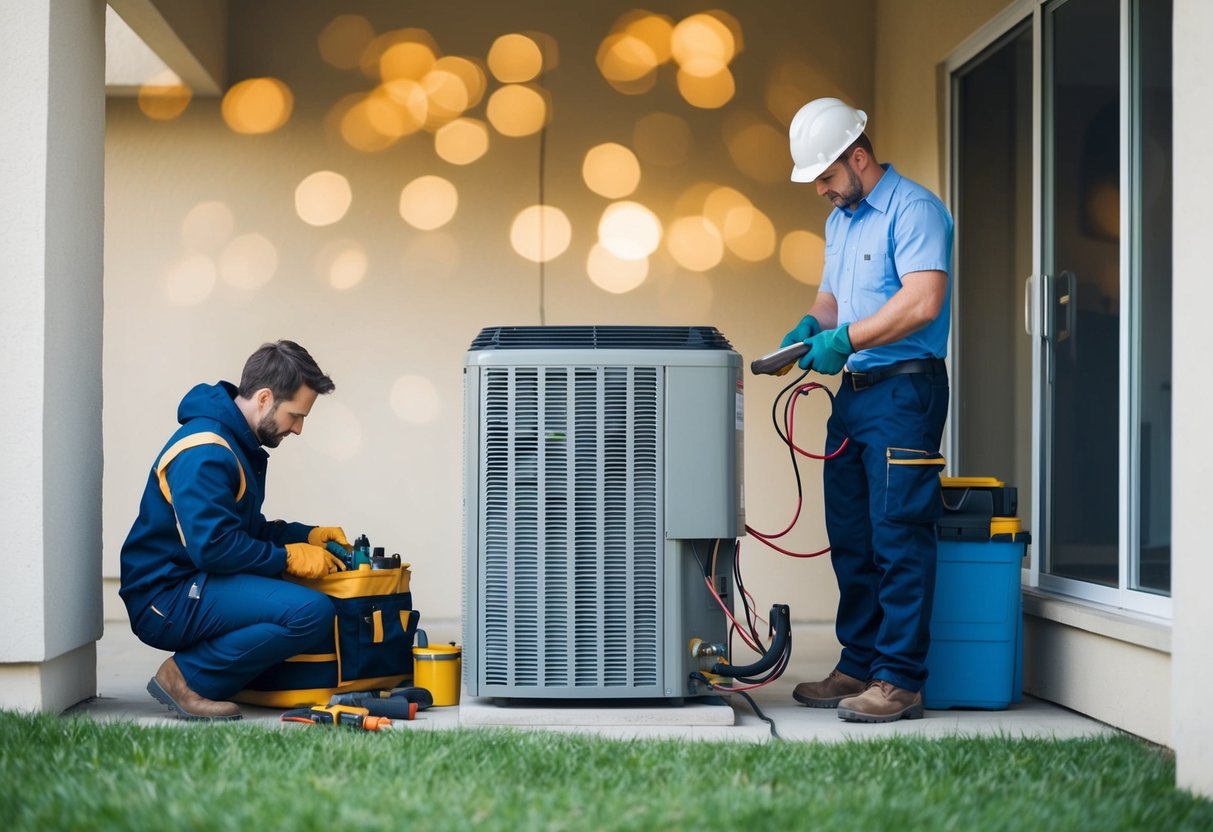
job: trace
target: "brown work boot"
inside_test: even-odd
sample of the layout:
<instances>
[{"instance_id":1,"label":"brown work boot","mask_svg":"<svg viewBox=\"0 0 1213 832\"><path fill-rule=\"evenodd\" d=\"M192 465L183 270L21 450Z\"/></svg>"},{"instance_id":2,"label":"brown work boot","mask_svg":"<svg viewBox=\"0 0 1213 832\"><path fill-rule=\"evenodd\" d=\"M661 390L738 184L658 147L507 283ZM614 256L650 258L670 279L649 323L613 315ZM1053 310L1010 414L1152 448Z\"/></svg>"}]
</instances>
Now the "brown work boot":
<instances>
[{"instance_id":1,"label":"brown work boot","mask_svg":"<svg viewBox=\"0 0 1213 832\"><path fill-rule=\"evenodd\" d=\"M807 682L798 684L793 691L793 696L796 701L809 707L820 708L836 708L843 699L862 693L865 688L865 682L834 669L825 679L818 682Z\"/></svg>"},{"instance_id":2,"label":"brown work boot","mask_svg":"<svg viewBox=\"0 0 1213 832\"><path fill-rule=\"evenodd\" d=\"M173 657L165 660L147 686L148 692L157 700L186 720L210 720L217 721L238 720L243 717L238 706L232 702L210 700L201 696L190 689Z\"/></svg>"},{"instance_id":3,"label":"brown work boot","mask_svg":"<svg viewBox=\"0 0 1213 832\"><path fill-rule=\"evenodd\" d=\"M842 720L875 723L892 722L902 718L913 719L923 718L923 701L921 692L913 692L900 688L885 680L872 680L862 694L845 699L838 704L838 716Z\"/></svg>"}]
</instances>

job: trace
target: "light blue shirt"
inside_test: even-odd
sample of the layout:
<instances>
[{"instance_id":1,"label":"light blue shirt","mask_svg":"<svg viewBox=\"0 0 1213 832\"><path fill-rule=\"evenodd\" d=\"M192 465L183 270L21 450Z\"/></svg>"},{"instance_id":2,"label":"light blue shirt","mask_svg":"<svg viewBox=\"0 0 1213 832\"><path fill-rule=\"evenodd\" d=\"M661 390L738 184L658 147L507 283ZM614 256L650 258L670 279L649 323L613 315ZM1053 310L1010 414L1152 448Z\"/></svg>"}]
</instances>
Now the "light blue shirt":
<instances>
[{"instance_id":1,"label":"light blue shirt","mask_svg":"<svg viewBox=\"0 0 1213 832\"><path fill-rule=\"evenodd\" d=\"M825 262L820 291L831 293L838 303L838 326L874 315L902 286L901 276L918 271L941 271L949 276L945 299L938 316L925 327L896 342L856 352L848 360L847 369L860 372L908 359L946 356L950 324L951 268L953 221L944 203L927 189L897 173L892 165L884 164L885 173L869 194L852 211L847 207L834 208L827 220Z\"/></svg>"}]
</instances>

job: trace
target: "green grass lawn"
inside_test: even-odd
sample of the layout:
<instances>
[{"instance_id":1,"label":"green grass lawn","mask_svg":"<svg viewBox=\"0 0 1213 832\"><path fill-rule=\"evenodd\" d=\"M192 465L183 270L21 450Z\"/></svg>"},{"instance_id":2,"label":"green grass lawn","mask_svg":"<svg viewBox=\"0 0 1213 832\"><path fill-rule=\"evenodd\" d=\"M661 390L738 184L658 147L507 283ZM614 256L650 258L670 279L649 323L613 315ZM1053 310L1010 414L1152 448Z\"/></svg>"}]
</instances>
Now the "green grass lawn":
<instances>
[{"instance_id":1,"label":"green grass lawn","mask_svg":"<svg viewBox=\"0 0 1213 832\"><path fill-rule=\"evenodd\" d=\"M768 744L609 740L560 734L462 730L361 732L305 725L284 730L249 724L142 727L129 723L97 723L87 719L0 714L0 830L206 829L252 830L575 829L844 829L1005 830L1212 830L1213 804L1174 790L1174 762L1167 752L1128 737L1057 741L984 738L929 740L914 738L832 744L773 742Z\"/></svg>"}]
</instances>

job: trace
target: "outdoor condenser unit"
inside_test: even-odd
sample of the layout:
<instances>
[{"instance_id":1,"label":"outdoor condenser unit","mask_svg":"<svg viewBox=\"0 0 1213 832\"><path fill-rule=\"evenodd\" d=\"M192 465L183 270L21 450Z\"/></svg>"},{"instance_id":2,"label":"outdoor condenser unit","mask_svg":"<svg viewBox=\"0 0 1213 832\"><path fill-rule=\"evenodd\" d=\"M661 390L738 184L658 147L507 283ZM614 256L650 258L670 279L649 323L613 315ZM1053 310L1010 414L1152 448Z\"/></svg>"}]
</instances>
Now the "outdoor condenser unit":
<instances>
[{"instance_id":1,"label":"outdoor condenser unit","mask_svg":"<svg viewBox=\"0 0 1213 832\"><path fill-rule=\"evenodd\" d=\"M465 364L465 462L464 685L468 695L501 699L556 698L679 698L707 691L691 688L689 674L704 667L688 649L694 637L716 645L727 643L726 617L705 586L707 574L726 605L732 607L733 542L744 530L742 479L743 384L740 357L721 333L711 327L560 326L488 328L471 345Z\"/></svg>"}]
</instances>

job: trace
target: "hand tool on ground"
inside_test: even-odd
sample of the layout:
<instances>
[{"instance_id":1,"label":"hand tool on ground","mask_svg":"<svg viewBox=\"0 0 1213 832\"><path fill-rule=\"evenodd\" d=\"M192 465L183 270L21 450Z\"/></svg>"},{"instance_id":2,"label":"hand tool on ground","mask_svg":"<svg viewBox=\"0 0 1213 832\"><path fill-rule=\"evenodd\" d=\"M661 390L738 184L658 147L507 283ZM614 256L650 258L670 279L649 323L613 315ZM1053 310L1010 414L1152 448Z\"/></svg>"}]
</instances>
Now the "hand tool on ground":
<instances>
[{"instance_id":1,"label":"hand tool on ground","mask_svg":"<svg viewBox=\"0 0 1213 832\"><path fill-rule=\"evenodd\" d=\"M405 720L414 720L417 712L429 708L433 703L433 698L430 692L424 688L411 687L387 691L367 691L333 695L330 699L329 706L340 705L364 708L372 715Z\"/></svg>"},{"instance_id":2,"label":"hand tool on ground","mask_svg":"<svg viewBox=\"0 0 1213 832\"><path fill-rule=\"evenodd\" d=\"M366 708L353 707L341 705L332 705L296 709L285 712L280 719L284 722L298 722L325 725L343 725L369 731L377 731L391 726L391 719L383 717L370 715Z\"/></svg>"}]
</instances>

